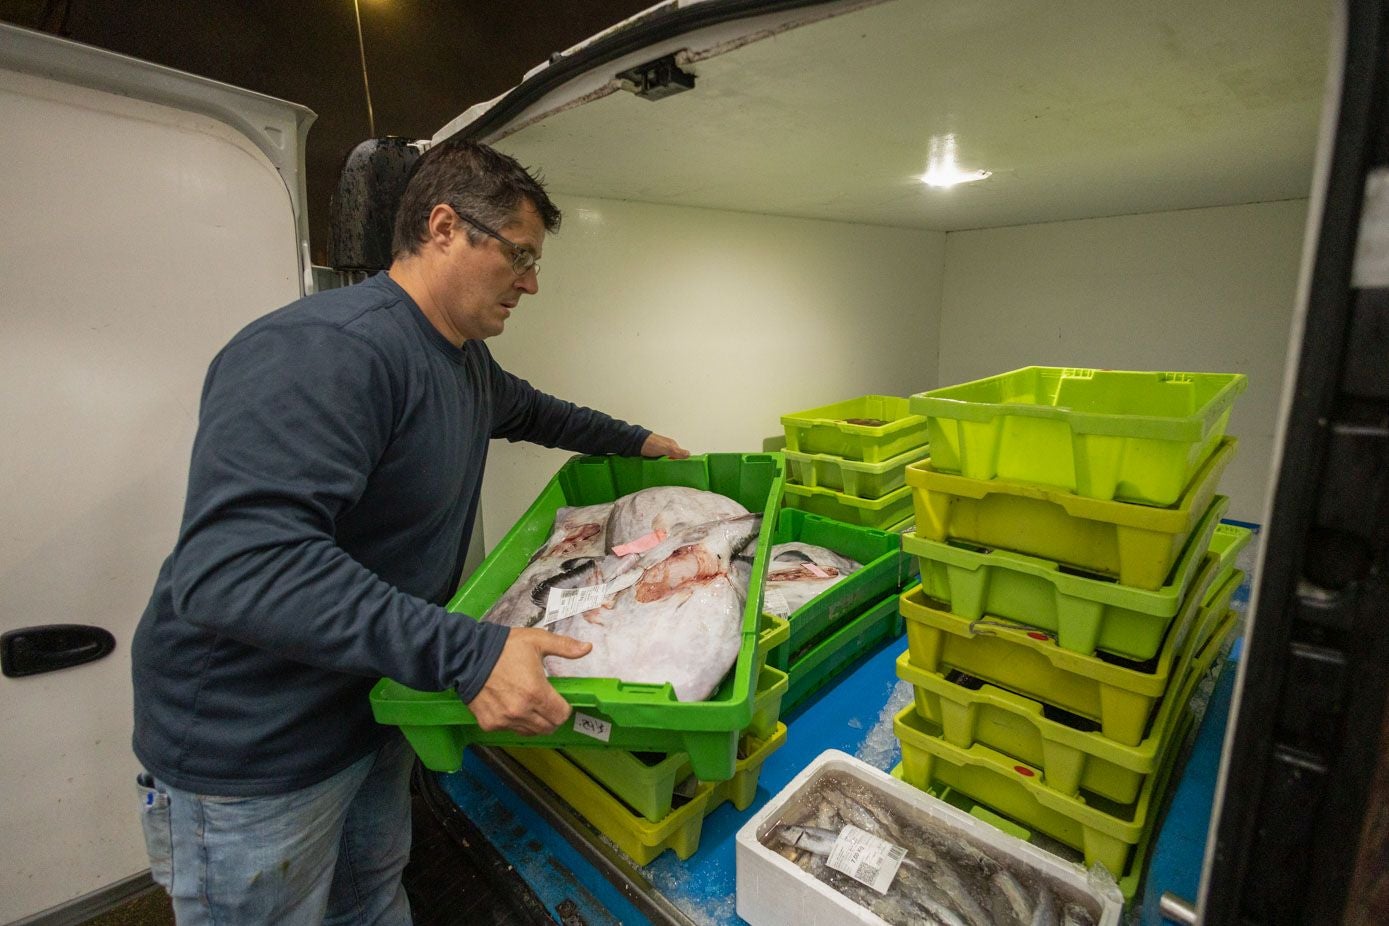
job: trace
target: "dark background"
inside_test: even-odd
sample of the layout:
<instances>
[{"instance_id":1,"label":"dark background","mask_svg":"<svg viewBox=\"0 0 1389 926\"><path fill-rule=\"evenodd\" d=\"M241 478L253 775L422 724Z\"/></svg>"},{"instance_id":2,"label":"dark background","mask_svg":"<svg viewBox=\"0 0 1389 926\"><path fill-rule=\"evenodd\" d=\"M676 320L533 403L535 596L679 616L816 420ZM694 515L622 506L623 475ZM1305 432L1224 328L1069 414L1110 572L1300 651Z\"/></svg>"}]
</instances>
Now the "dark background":
<instances>
[{"instance_id":1,"label":"dark background","mask_svg":"<svg viewBox=\"0 0 1389 926\"><path fill-rule=\"evenodd\" d=\"M353 0L0 0L0 19L305 105L318 115L309 132L306 158L311 247L314 264L326 264L329 200L348 152L370 136ZM485 101L514 86L531 67L608 26L654 4L652 0L358 0L377 136L426 138L474 103Z\"/></svg>"}]
</instances>

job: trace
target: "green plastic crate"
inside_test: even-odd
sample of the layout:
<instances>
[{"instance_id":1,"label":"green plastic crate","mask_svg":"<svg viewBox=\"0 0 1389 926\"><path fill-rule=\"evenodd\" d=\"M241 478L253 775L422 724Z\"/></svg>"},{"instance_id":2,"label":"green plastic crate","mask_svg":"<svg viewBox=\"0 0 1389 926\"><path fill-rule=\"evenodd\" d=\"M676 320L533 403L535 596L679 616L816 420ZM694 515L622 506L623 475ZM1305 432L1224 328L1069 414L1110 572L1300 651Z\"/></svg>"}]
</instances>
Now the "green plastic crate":
<instances>
[{"instance_id":1,"label":"green plastic crate","mask_svg":"<svg viewBox=\"0 0 1389 926\"><path fill-rule=\"evenodd\" d=\"M619 750L586 747L561 750L564 756L649 821L658 822L671 812L676 786L693 775L688 754L636 753ZM782 701L788 689L788 675L769 666L762 670L755 699L753 719L744 735L744 739L767 740L776 732Z\"/></svg>"},{"instance_id":2,"label":"green plastic crate","mask_svg":"<svg viewBox=\"0 0 1389 926\"><path fill-rule=\"evenodd\" d=\"M927 671L944 673L951 668L1100 723L1104 736L1128 746L1140 743L1155 705L1182 673L1177 660L1189 636L1194 638L1198 647L1214 630L1245 575L1236 569L1230 572L1212 597L1207 596L1218 571L1218 557L1208 555L1155 659L1139 664L1100 655L1085 655L1061 648L1045 633L974 622L931 605L918 588L902 595L900 602L913 664Z\"/></svg>"},{"instance_id":3,"label":"green plastic crate","mask_svg":"<svg viewBox=\"0 0 1389 926\"><path fill-rule=\"evenodd\" d=\"M784 487L786 506L802 510L849 524L878 529L883 529L909 518L912 513L912 496L910 487L904 485L879 499L862 499L824 488L815 488L787 483Z\"/></svg>"},{"instance_id":4,"label":"green plastic crate","mask_svg":"<svg viewBox=\"0 0 1389 926\"><path fill-rule=\"evenodd\" d=\"M1108 371L1030 366L1013 372L917 394L910 399L911 410L926 417L935 468L977 479L1000 478L1060 487L1088 497L1163 506L1174 505L1200 465L1223 437L1233 402L1248 384L1243 374Z\"/></svg>"},{"instance_id":5,"label":"green plastic crate","mask_svg":"<svg viewBox=\"0 0 1389 926\"><path fill-rule=\"evenodd\" d=\"M915 561L902 552L900 535L869 528L858 527L795 509L782 509L773 536L773 544L799 542L823 547L859 562L863 567L830 587L789 616L789 633L786 641L769 652L768 663L785 671L800 652L873 604L905 587L915 570Z\"/></svg>"},{"instance_id":6,"label":"green plastic crate","mask_svg":"<svg viewBox=\"0 0 1389 926\"><path fill-rule=\"evenodd\" d=\"M1030 829L946 785L936 782L924 790L931 795L1010 835L1035 844L1038 842ZM1161 826L1151 826L1146 828L1138 843L1131 850L1128 870L1117 876L1117 884L1124 901L1131 901L1137 896L1137 892L1147 871L1147 859ZM898 763L890 772L893 777L905 781L902 764Z\"/></svg>"},{"instance_id":7,"label":"green plastic crate","mask_svg":"<svg viewBox=\"0 0 1389 926\"><path fill-rule=\"evenodd\" d=\"M915 686L915 707L924 719L941 727L946 741L965 750L978 743L1042 771L1045 785L1070 796L1084 790L1120 804L1133 803L1147 777L1154 772L1198 684L1213 668L1224 664L1224 638L1219 630L1196 647L1191 637L1174 664L1180 673L1161 702L1142 741L1136 746L1125 746L1086 728L1084 723L1052 716L1044 703L989 684L964 685L944 674L922 671L911 664L910 651L904 652L897 662L897 676Z\"/></svg>"},{"instance_id":8,"label":"green plastic crate","mask_svg":"<svg viewBox=\"0 0 1389 926\"><path fill-rule=\"evenodd\" d=\"M1247 528L1221 522L1216 528L1210 541L1209 552L1219 558L1218 574L1216 582L1208 593L1208 597L1213 596L1226 577L1235 570L1238 556L1252 540L1254 532Z\"/></svg>"},{"instance_id":9,"label":"green plastic crate","mask_svg":"<svg viewBox=\"0 0 1389 926\"><path fill-rule=\"evenodd\" d=\"M1209 545L1210 539L1230 500L1218 495L1191 535L1166 584L1152 592L1078 574L1053 561L997 549L969 549L959 541L940 543L904 534L903 549L919 558L923 588L928 596L949 605L951 612L973 620L987 615L1055 633L1060 647L1086 654L1100 650L1137 661L1149 659L1158 651L1172 617L1179 611Z\"/></svg>"},{"instance_id":10,"label":"green plastic crate","mask_svg":"<svg viewBox=\"0 0 1389 926\"><path fill-rule=\"evenodd\" d=\"M846 459L871 463L880 463L927 443L927 424L925 418L911 409L908 399L894 396L869 395L782 416L788 450L797 453L834 455ZM854 424L847 419L878 420L886 422L879 426Z\"/></svg>"},{"instance_id":11,"label":"green plastic crate","mask_svg":"<svg viewBox=\"0 0 1389 926\"><path fill-rule=\"evenodd\" d=\"M1193 711L1181 710L1153 774L1148 776L1135 802L1121 805L1098 796L1068 795L1046 786L1039 770L979 744L963 750L942 738L940 728L921 717L914 705L908 705L894 718L894 728L902 747L902 779L926 791L934 784L946 785L1031 829L1037 830L1083 853L1085 865L1103 864L1111 872L1128 872L1135 847L1144 841L1156 826L1165 793L1185 742L1197 725ZM1237 616L1228 611L1215 635L1222 640L1237 626Z\"/></svg>"},{"instance_id":12,"label":"green plastic crate","mask_svg":"<svg viewBox=\"0 0 1389 926\"><path fill-rule=\"evenodd\" d=\"M595 829L640 865L646 865L669 848L681 859L686 859L698 849L704 817L728 801L740 812L749 808L755 799L760 772L768 756L785 743L786 725L778 724L769 739L760 741L749 738L746 742L748 754L737 762L734 774L725 781L701 782L690 800L655 823L633 811L557 750L506 748L504 752L568 804Z\"/></svg>"},{"instance_id":13,"label":"green plastic crate","mask_svg":"<svg viewBox=\"0 0 1389 926\"><path fill-rule=\"evenodd\" d=\"M867 463L848 459L830 454L808 454L785 450L789 483L810 487L828 488L849 496L867 499L877 499L905 485L905 469L908 464L919 462L929 454L929 447L923 444L879 463Z\"/></svg>"},{"instance_id":14,"label":"green plastic crate","mask_svg":"<svg viewBox=\"0 0 1389 926\"><path fill-rule=\"evenodd\" d=\"M558 508L607 502L649 486L678 485L719 492L764 515L744 616L742 644L735 666L712 697L701 702L679 702L668 684L636 684L615 679L553 678L555 689L576 709L574 717L548 736L527 736L509 731L481 731L475 718L454 692L420 692L385 678L373 688L370 698L377 722L399 726L427 769L449 772L461 767L463 749L471 744L529 747L591 746L595 739L581 729L609 723L607 746L631 751L688 752L696 774L705 781L725 780L733 774L738 734L751 721L756 677L762 579L784 478L783 459L777 454L712 454L680 460L615 457L579 457L568 461L447 606L465 620L482 614L512 585L534 552L548 539Z\"/></svg>"},{"instance_id":15,"label":"green plastic crate","mask_svg":"<svg viewBox=\"0 0 1389 926\"><path fill-rule=\"evenodd\" d=\"M882 641L900 636L903 631L902 619L898 611L898 596L894 593L866 609L796 660L789 668L789 687L782 703L783 713L789 713L826 685L834 681L858 657Z\"/></svg>"},{"instance_id":16,"label":"green plastic crate","mask_svg":"<svg viewBox=\"0 0 1389 926\"><path fill-rule=\"evenodd\" d=\"M918 536L934 541L960 540L989 547L999 547L1115 578L1119 584L1154 591L1165 583L1174 563L1214 498L1219 479L1235 454L1237 441L1227 437L1193 477L1176 506L1165 508L1088 498L1060 489L1001 479L980 480L936 471L928 459L907 468L906 481L912 487Z\"/></svg>"}]
</instances>

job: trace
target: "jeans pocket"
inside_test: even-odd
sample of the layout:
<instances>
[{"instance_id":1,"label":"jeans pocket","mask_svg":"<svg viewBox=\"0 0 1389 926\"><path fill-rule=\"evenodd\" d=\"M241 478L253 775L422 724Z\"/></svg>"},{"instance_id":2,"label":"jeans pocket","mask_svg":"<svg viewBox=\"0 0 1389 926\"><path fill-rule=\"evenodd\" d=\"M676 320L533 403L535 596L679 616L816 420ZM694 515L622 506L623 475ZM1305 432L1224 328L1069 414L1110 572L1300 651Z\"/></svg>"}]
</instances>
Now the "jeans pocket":
<instances>
[{"instance_id":1,"label":"jeans pocket","mask_svg":"<svg viewBox=\"0 0 1389 926\"><path fill-rule=\"evenodd\" d=\"M144 838L150 862L150 873L154 881L167 892L171 890L172 880L172 849L170 803L169 795L157 787L152 777L147 773L141 773L137 778L137 792Z\"/></svg>"}]
</instances>

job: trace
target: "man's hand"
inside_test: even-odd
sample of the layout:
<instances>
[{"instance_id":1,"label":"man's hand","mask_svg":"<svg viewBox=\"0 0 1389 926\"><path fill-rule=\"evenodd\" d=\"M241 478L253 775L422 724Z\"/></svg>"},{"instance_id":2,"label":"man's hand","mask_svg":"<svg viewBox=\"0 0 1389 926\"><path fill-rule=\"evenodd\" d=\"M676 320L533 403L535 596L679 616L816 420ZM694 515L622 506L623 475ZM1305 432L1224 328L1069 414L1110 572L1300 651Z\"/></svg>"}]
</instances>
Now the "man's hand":
<instances>
[{"instance_id":1,"label":"man's hand","mask_svg":"<svg viewBox=\"0 0 1389 926\"><path fill-rule=\"evenodd\" d=\"M528 735L548 734L568 719L573 709L555 690L545 673L542 660L548 654L576 660L588 653L592 645L573 638L531 628L512 628L501 653L481 691L468 704L483 731L510 730Z\"/></svg>"},{"instance_id":2,"label":"man's hand","mask_svg":"<svg viewBox=\"0 0 1389 926\"><path fill-rule=\"evenodd\" d=\"M646 457L668 457L672 459L684 459L690 456L689 452L683 448L674 440L663 435L651 433L645 441L641 449L641 456Z\"/></svg>"}]
</instances>

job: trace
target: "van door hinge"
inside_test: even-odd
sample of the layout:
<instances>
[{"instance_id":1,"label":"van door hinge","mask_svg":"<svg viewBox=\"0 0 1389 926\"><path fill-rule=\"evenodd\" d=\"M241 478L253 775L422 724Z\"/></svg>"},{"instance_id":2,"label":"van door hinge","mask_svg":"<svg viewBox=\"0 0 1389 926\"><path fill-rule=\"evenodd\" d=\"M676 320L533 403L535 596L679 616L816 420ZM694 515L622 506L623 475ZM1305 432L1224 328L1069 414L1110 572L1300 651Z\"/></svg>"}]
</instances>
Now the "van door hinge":
<instances>
[{"instance_id":1,"label":"van door hinge","mask_svg":"<svg viewBox=\"0 0 1389 926\"><path fill-rule=\"evenodd\" d=\"M617 77L621 82L623 88L644 99L655 101L695 88L695 75L680 68L676 59L678 53L673 53L619 73Z\"/></svg>"}]
</instances>

